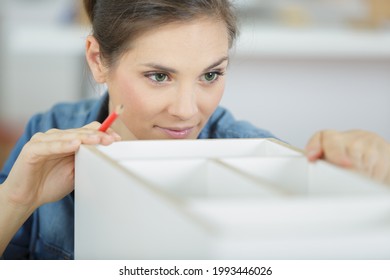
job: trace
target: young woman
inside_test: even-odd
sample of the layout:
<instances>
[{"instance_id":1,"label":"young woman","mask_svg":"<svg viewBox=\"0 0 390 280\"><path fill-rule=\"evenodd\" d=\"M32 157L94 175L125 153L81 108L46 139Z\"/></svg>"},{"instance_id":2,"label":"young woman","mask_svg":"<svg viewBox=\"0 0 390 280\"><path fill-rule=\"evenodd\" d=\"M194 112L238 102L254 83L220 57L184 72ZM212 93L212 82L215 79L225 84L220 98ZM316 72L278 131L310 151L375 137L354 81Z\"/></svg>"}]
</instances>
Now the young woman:
<instances>
[{"instance_id":1,"label":"young woman","mask_svg":"<svg viewBox=\"0 0 390 280\"><path fill-rule=\"evenodd\" d=\"M98 100L87 100L72 104L59 104L46 113L36 115L31 120L0 175L0 253L5 258L18 259L22 258L43 259L72 259L74 247L74 155L81 144L96 144L109 145L115 141L134 139L173 139L274 137L269 132L254 127L249 123L235 120L227 110L218 106L223 94L230 50L237 33L236 18L232 7L228 0L185 0L181 1L163 0L134 1L122 0L104 0L92 1L84 0L85 6L93 26L93 34L86 39L86 58L95 79L98 83L107 83L108 93ZM119 122L105 133L98 131L99 125L119 104L125 107ZM314 160L323 156L328 159L330 154L323 138L319 142L316 137L310 143L310 159Z\"/></svg>"}]
</instances>

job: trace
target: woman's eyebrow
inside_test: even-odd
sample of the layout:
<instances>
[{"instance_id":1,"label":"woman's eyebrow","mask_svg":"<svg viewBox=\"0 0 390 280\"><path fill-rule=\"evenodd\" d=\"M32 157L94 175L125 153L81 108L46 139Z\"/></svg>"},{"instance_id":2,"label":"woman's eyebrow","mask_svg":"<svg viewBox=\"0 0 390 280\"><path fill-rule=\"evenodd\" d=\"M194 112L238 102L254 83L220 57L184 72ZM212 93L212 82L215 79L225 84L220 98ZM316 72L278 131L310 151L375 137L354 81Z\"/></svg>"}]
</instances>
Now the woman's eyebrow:
<instances>
[{"instance_id":1,"label":"woman's eyebrow","mask_svg":"<svg viewBox=\"0 0 390 280\"><path fill-rule=\"evenodd\" d=\"M206 72L217 66L218 66L223 63L223 62L228 61L228 56L224 56L226 57L223 57L214 63L204 69L203 72Z\"/></svg>"},{"instance_id":2,"label":"woman's eyebrow","mask_svg":"<svg viewBox=\"0 0 390 280\"><path fill-rule=\"evenodd\" d=\"M178 72L178 71L172 68L157 64L153 63L144 63L146 64L141 64L142 66L146 66L152 68L153 68L159 71L172 73L175 74Z\"/></svg>"},{"instance_id":3,"label":"woman's eyebrow","mask_svg":"<svg viewBox=\"0 0 390 280\"><path fill-rule=\"evenodd\" d=\"M172 68L154 63L146 63L140 65L148 67L155 69L159 71L172 73L175 74L178 72L177 70ZM209 66L204 69L203 72L206 72L211 69L221 64L225 61L228 61L228 56L225 56L213 63Z\"/></svg>"}]
</instances>

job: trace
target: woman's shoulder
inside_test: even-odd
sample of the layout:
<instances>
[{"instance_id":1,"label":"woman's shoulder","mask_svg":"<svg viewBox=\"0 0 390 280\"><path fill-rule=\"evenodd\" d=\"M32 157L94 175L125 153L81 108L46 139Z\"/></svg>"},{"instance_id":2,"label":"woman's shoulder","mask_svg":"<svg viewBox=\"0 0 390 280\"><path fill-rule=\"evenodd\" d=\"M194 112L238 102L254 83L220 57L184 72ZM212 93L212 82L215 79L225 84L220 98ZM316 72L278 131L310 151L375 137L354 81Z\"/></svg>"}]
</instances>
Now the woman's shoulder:
<instances>
[{"instance_id":1,"label":"woman's shoulder","mask_svg":"<svg viewBox=\"0 0 390 280\"><path fill-rule=\"evenodd\" d=\"M62 102L55 105L52 108L45 112L34 115L30 120L28 124L28 129L32 130L33 133L39 132L43 132L53 128L62 129L66 129L75 128L83 126L88 123L94 121L99 113L100 109L101 99L86 99L81 101L73 102Z\"/></svg>"},{"instance_id":2,"label":"woman's shoulder","mask_svg":"<svg viewBox=\"0 0 390 280\"><path fill-rule=\"evenodd\" d=\"M199 138L276 138L273 134L266 130L255 127L254 125L247 121L241 120L236 120L232 113L228 110L222 107L218 107L211 117L202 131Z\"/></svg>"}]
</instances>

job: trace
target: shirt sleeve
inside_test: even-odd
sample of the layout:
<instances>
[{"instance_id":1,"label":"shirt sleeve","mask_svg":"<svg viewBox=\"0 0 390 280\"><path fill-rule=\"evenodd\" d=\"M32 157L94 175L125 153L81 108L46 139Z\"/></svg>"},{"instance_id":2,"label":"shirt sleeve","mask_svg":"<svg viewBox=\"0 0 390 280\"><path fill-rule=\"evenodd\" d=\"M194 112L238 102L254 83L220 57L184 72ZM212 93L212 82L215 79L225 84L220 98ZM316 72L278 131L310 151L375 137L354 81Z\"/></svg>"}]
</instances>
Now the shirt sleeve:
<instances>
[{"instance_id":1,"label":"shirt sleeve","mask_svg":"<svg viewBox=\"0 0 390 280\"><path fill-rule=\"evenodd\" d=\"M5 181L22 149L24 146L31 138L35 133L39 131L38 127L41 119L41 115L37 115L30 119L28 123L24 132L17 142L4 165L4 166L0 173L0 184L1 184Z\"/></svg>"},{"instance_id":2,"label":"shirt sleeve","mask_svg":"<svg viewBox=\"0 0 390 280\"><path fill-rule=\"evenodd\" d=\"M33 221L33 216L31 216L23 225L17 232L7 247L2 257L4 259L24 259L29 258L29 251L31 236L31 228ZM11 152L0 174L0 183L3 183L7 178L11 170L23 147L39 129L38 129L41 118L41 115L36 115L29 121L23 134L20 138Z\"/></svg>"}]
</instances>

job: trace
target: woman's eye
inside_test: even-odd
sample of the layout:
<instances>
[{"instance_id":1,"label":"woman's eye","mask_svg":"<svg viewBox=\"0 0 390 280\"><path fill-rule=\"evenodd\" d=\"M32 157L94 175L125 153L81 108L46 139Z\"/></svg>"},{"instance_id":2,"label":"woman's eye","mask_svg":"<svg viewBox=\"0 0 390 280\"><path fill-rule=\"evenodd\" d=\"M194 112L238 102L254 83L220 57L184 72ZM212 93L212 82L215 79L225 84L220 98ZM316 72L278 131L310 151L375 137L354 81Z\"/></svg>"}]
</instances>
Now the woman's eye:
<instances>
[{"instance_id":1,"label":"woman's eye","mask_svg":"<svg viewBox=\"0 0 390 280\"><path fill-rule=\"evenodd\" d=\"M161 83L159 82L164 82L168 79L168 75L163 73L154 73L147 76L154 81L158 82Z\"/></svg>"},{"instance_id":2,"label":"woman's eye","mask_svg":"<svg viewBox=\"0 0 390 280\"><path fill-rule=\"evenodd\" d=\"M211 72L204 74L203 78L204 80L204 81L208 82L212 82L216 80L218 78L219 74L215 72Z\"/></svg>"}]
</instances>

